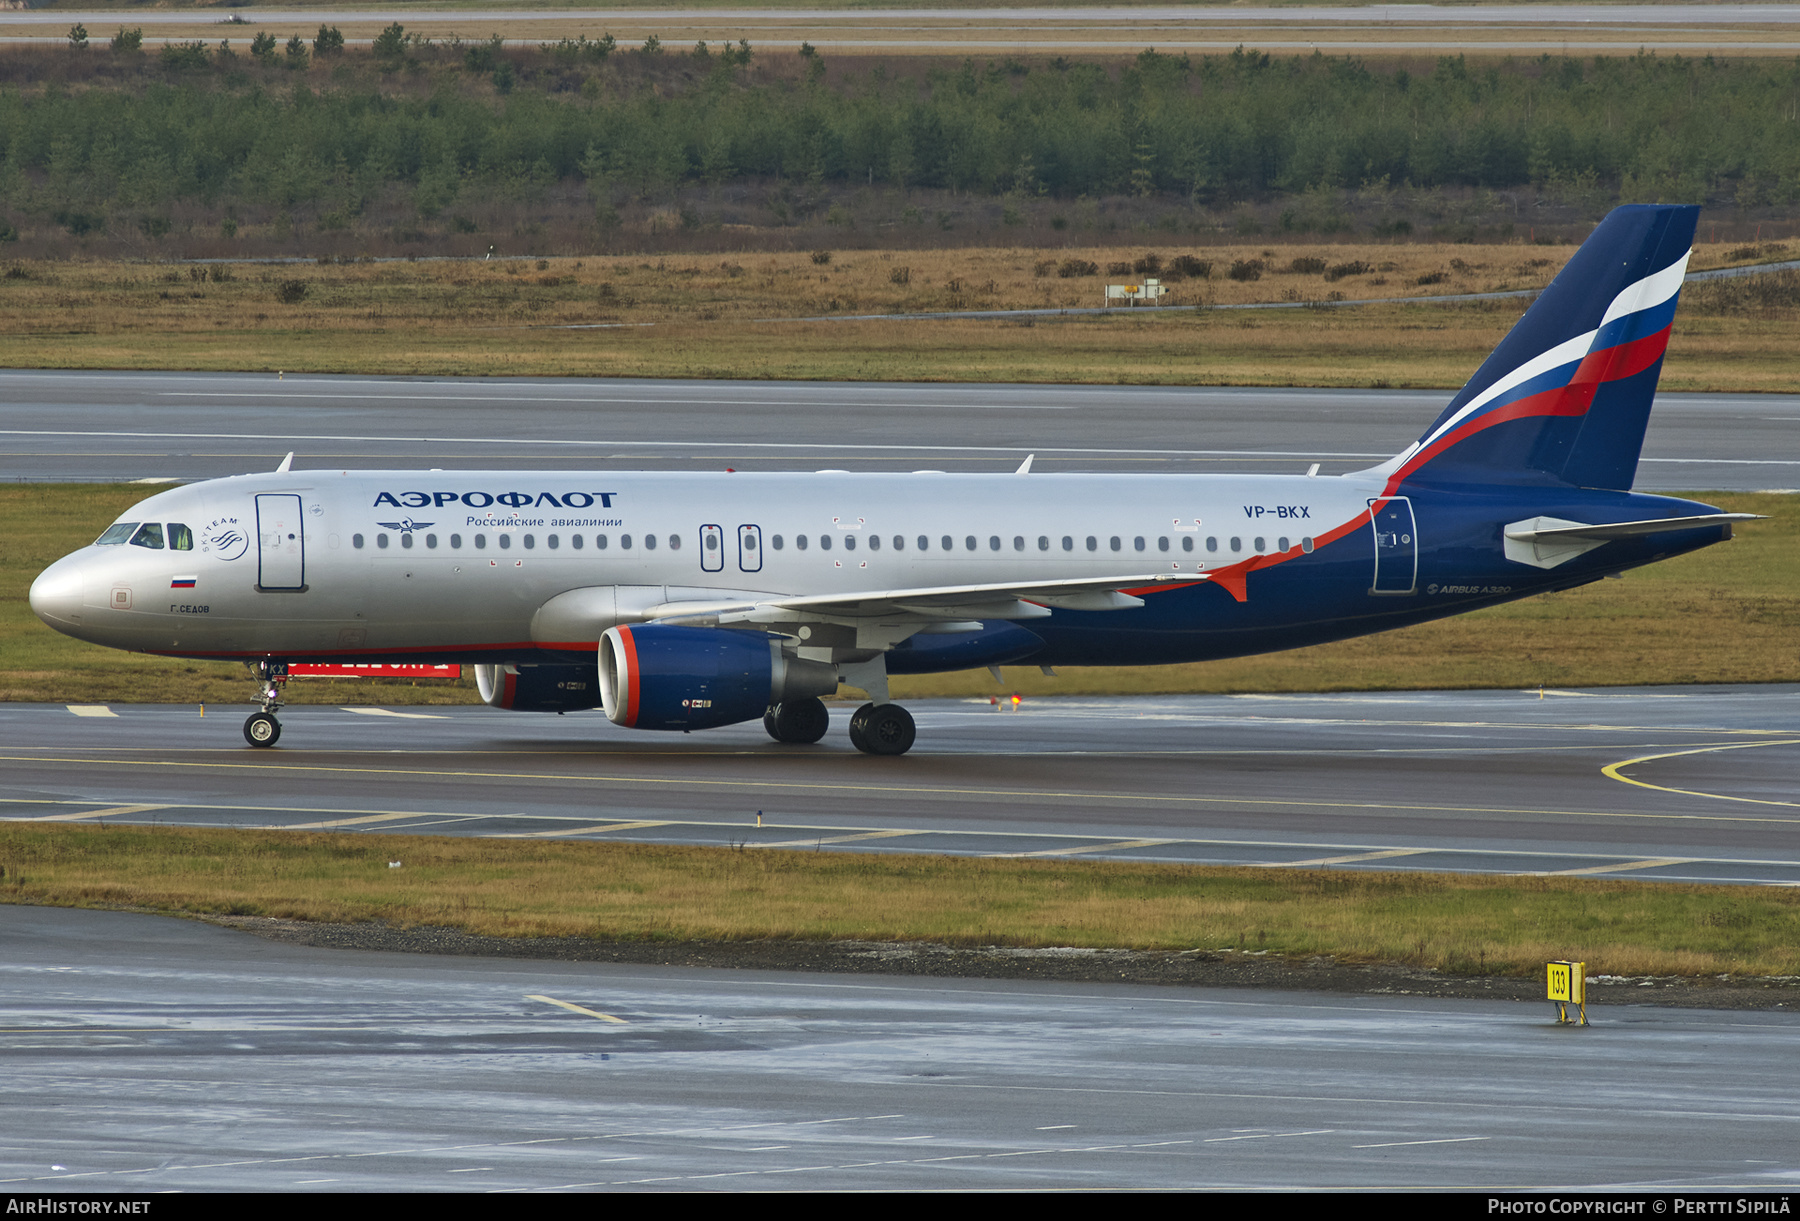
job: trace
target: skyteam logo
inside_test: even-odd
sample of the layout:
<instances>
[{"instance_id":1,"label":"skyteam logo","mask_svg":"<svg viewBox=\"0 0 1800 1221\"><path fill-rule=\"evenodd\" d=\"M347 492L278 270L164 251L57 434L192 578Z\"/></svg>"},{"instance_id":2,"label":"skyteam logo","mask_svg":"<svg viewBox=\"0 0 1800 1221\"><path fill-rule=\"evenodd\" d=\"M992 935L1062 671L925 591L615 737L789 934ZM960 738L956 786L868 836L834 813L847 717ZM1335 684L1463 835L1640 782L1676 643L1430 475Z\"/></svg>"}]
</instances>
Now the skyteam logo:
<instances>
[{"instance_id":1,"label":"skyteam logo","mask_svg":"<svg viewBox=\"0 0 1800 1221\"><path fill-rule=\"evenodd\" d=\"M373 507L387 506L413 508L434 507L440 509L457 502L471 508L488 508L496 505L517 509L529 507L583 509L597 507L610 509L618 492L606 491L598 492L572 491L559 493L514 491L495 493L484 491L459 492L449 491L408 491L397 493L384 491L375 498Z\"/></svg>"},{"instance_id":2,"label":"skyteam logo","mask_svg":"<svg viewBox=\"0 0 1800 1221\"><path fill-rule=\"evenodd\" d=\"M238 559L246 553L249 542L249 533L235 517L223 517L210 522L200 531L199 549L202 553L217 559L228 561Z\"/></svg>"}]
</instances>

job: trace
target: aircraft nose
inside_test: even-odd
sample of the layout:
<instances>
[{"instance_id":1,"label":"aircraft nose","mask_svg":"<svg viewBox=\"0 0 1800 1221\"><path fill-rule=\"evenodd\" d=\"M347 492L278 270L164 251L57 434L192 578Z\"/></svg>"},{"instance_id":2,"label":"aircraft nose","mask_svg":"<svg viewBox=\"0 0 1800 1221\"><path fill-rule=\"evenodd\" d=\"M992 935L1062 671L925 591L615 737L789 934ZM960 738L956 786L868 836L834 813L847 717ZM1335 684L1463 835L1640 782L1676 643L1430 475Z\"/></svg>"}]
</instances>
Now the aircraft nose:
<instances>
[{"instance_id":1,"label":"aircraft nose","mask_svg":"<svg viewBox=\"0 0 1800 1221\"><path fill-rule=\"evenodd\" d=\"M39 575L30 588L29 603L34 613L50 627L66 632L80 623L83 602L84 586L83 564L79 557L70 556L56 562Z\"/></svg>"}]
</instances>

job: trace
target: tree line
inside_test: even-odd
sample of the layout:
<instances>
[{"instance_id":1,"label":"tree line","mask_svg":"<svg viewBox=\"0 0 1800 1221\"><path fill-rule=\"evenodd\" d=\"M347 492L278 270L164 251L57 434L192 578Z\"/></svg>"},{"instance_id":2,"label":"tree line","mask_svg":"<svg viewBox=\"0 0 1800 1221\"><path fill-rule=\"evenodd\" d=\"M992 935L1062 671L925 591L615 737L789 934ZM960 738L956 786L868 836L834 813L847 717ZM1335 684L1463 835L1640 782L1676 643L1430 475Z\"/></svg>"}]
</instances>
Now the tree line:
<instances>
[{"instance_id":1,"label":"tree line","mask_svg":"<svg viewBox=\"0 0 1800 1221\"><path fill-rule=\"evenodd\" d=\"M259 33L242 45L178 43L151 50L130 30L94 46L72 29L68 50L16 49L0 60L0 225L46 217L75 234L124 222L153 227L179 203L230 215L250 209L354 218L372 199L400 191L422 218L438 217L468 190L521 199L558 182L586 187L603 227L614 201L750 179L1064 198L1164 194L1214 206L1270 194L1405 185L1422 188L1584 185L1634 199L1776 205L1800 199L1800 64L1786 59L1544 58L1473 64L1458 56L1413 69L1320 55L1282 59L1247 50L1200 58L1146 52L1130 60L840 60L736 45L620 48L609 36L528 47L419 40L394 24L371 49L351 48L328 26L314 40Z\"/></svg>"}]
</instances>

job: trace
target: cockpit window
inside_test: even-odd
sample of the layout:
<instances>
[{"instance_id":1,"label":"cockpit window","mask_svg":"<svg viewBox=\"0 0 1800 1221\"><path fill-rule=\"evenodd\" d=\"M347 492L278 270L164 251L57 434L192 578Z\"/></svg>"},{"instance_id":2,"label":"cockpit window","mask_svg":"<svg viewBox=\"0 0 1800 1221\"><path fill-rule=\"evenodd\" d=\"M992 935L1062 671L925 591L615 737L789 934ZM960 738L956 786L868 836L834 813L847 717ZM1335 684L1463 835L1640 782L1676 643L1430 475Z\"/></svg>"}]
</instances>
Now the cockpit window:
<instances>
[{"instance_id":1,"label":"cockpit window","mask_svg":"<svg viewBox=\"0 0 1800 1221\"><path fill-rule=\"evenodd\" d=\"M133 522L120 522L112 525L97 539L95 545L123 545L137 528L139 523Z\"/></svg>"},{"instance_id":2,"label":"cockpit window","mask_svg":"<svg viewBox=\"0 0 1800 1221\"><path fill-rule=\"evenodd\" d=\"M143 547L150 549L164 549L163 529L160 523L150 522L142 524L130 541L131 545Z\"/></svg>"},{"instance_id":3,"label":"cockpit window","mask_svg":"<svg viewBox=\"0 0 1800 1221\"><path fill-rule=\"evenodd\" d=\"M193 549L193 540L191 532L185 524L179 523L167 523L167 542L170 549L186 551Z\"/></svg>"}]
</instances>

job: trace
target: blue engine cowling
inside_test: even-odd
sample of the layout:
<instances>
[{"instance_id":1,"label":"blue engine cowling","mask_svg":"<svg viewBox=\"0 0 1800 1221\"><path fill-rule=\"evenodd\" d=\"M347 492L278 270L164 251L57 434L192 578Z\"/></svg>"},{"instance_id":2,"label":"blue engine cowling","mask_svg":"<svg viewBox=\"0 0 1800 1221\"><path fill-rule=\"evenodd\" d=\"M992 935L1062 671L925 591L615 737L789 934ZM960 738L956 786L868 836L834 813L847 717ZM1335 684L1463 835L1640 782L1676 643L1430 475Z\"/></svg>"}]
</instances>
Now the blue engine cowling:
<instances>
[{"instance_id":1,"label":"blue engine cowling","mask_svg":"<svg viewBox=\"0 0 1800 1221\"><path fill-rule=\"evenodd\" d=\"M479 665L475 667L479 694L487 705L518 711L561 712L591 709L602 703L596 668L591 665Z\"/></svg>"},{"instance_id":2,"label":"blue engine cowling","mask_svg":"<svg viewBox=\"0 0 1800 1221\"><path fill-rule=\"evenodd\" d=\"M687 730L717 727L762 717L770 704L836 693L837 669L826 663L788 656L781 651L782 638L759 632L649 624L611 627L601 638L598 661L602 704L609 719L622 726L642 729Z\"/></svg>"}]
</instances>

